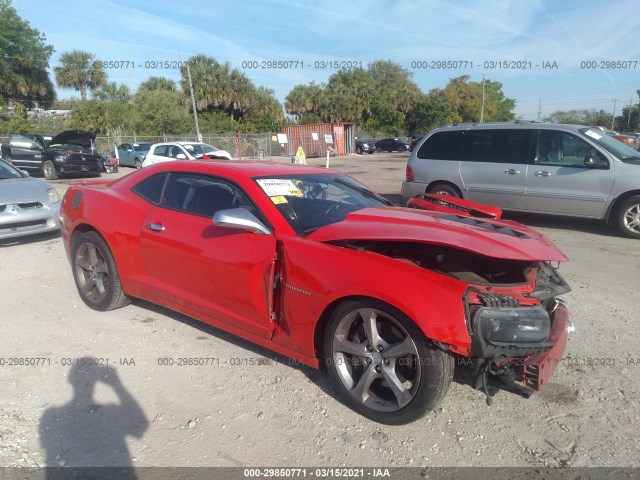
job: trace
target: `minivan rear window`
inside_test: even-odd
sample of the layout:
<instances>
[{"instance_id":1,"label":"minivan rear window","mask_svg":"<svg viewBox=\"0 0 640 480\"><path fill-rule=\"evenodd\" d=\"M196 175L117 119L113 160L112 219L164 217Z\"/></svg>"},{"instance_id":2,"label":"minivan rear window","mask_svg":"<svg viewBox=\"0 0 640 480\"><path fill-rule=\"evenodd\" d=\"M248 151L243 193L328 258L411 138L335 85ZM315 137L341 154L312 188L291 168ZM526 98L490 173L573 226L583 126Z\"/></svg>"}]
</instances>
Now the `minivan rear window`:
<instances>
[{"instance_id":1,"label":"minivan rear window","mask_svg":"<svg viewBox=\"0 0 640 480\"><path fill-rule=\"evenodd\" d=\"M417 158L423 159L460 160L465 131L460 130L454 131L445 131L437 132L430 136L422 145L417 153Z\"/></svg>"}]
</instances>

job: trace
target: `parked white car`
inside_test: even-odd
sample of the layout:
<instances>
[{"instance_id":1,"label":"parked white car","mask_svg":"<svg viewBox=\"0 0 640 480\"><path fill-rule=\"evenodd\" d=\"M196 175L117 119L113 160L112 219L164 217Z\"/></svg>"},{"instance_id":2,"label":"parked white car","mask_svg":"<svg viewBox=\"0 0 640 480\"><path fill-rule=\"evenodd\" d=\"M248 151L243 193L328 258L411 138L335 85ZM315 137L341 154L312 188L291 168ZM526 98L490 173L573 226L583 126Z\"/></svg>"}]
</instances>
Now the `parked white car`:
<instances>
[{"instance_id":1,"label":"parked white car","mask_svg":"<svg viewBox=\"0 0 640 480\"><path fill-rule=\"evenodd\" d=\"M142 165L144 167L157 163L175 160L199 160L204 158L215 159L222 159L231 160L232 158L229 152L217 148L205 143L197 142L168 142L166 143L160 143L152 145Z\"/></svg>"}]
</instances>

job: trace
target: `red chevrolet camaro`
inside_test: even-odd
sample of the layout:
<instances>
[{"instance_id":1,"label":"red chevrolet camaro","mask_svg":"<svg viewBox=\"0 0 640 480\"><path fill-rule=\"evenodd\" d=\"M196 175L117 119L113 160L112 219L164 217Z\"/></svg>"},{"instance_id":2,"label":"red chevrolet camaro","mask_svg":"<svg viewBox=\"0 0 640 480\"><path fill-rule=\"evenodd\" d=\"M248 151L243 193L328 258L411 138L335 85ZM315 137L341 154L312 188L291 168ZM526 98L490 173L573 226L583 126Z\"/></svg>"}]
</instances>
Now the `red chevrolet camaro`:
<instances>
[{"instance_id":1,"label":"red chevrolet camaro","mask_svg":"<svg viewBox=\"0 0 640 480\"><path fill-rule=\"evenodd\" d=\"M343 402L365 416L382 423L399 424L415 420L440 403L451 383L456 363L462 367L472 385L490 394L493 385L528 396L540 388L557 367L565 346L568 324L567 309L557 296L570 290L551 263L567 258L542 235L518 223L499 219L499 210L444 196L418 199L407 208L396 207L355 180L337 171L281 163L176 161L150 166L115 181L99 180L74 182L64 196L61 212L63 238L79 294L87 306L100 311L125 306L131 297L141 298L184 313L315 368L326 367Z\"/></svg>"}]
</instances>

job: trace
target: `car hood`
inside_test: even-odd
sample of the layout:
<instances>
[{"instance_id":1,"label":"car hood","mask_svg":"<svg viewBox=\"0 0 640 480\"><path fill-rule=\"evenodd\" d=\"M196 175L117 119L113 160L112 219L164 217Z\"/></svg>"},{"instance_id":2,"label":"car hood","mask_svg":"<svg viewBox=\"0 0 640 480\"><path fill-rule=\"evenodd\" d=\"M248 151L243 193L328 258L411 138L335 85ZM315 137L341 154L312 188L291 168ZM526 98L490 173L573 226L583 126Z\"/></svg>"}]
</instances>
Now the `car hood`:
<instances>
[{"instance_id":1,"label":"car hood","mask_svg":"<svg viewBox=\"0 0 640 480\"><path fill-rule=\"evenodd\" d=\"M64 131L55 136L48 145L69 144L76 144L81 146L86 149L91 149L91 148L96 136L94 133L83 131L73 130L68 131Z\"/></svg>"},{"instance_id":2,"label":"car hood","mask_svg":"<svg viewBox=\"0 0 640 480\"><path fill-rule=\"evenodd\" d=\"M348 214L345 220L319 228L306 238L322 242L328 242L361 240L426 243L444 245L473 252L492 257L513 260L538 261L568 261L567 257L561 252L543 235L517 222L460 216L454 214L438 213L398 207L374 207L361 210Z\"/></svg>"},{"instance_id":3,"label":"car hood","mask_svg":"<svg viewBox=\"0 0 640 480\"><path fill-rule=\"evenodd\" d=\"M53 187L47 183L39 179L28 177L20 178L0 180L0 204L6 204L27 202L34 201L48 201L47 190Z\"/></svg>"}]
</instances>

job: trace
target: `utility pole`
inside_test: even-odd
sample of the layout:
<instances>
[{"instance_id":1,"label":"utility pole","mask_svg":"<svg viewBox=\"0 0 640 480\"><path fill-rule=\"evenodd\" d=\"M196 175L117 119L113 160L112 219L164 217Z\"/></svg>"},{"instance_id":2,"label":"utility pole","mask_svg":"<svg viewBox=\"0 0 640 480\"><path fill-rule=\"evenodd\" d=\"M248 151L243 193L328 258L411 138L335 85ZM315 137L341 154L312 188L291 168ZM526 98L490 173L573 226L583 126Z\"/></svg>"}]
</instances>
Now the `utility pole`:
<instances>
[{"instance_id":1,"label":"utility pole","mask_svg":"<svg viewBox=\"0 0 640 480\"><path fill-rule=\"evenodd\" d=\"M187 60L186 64L191 98L195 124L197 139L198 142L202 142L202 137L199 128L196 105L194 93L190 71L189 65ZM182 62L181 53L179 53L180 65Z\"/></svg>"},{"instance_id":2,"label":"utility pole","mask_svg":"<svg viewBox=\"0 0 640 480\"><path fill-rule=\"evenodd\" d=\"M538 113L538 115L537 120L540 121L542 117L542 108L541 97L539 100Z\"/></svg>"},{"instance_id":3,"label":"utility pole","mask_svg":"<svg viewBox=\"0 0 640 480\"><path fill-rule=\"evenodd\" d=\"M611 100L614 102L614 106L613 110L612 119L611 130L614 130L615 115L617 103L620 99L616 99L618 98Z\"/></svg>"},{"instance_id":4,"label":"utility pole","mask_svg":"<svg viewBox=\"0 0 640 480\"><path fill-rule=\"evenodd\" d=\"M484 119L485 96L485 80L484 75L483 73L482 80L482 100L480 118L480 123L483 123Z\"/></svg>"},{"instance_id":5,"label":"utility pole","mask_svg":"<svg viewBox=\"0 0 640 480\"><path fill-rule=\"evenodd\" d=\"M627 127L627 131L631 130L630 129L630 120L632 108L632 105L633 99L630 99L629 107L628 118Z\"/></svg>"}]
</instances>

